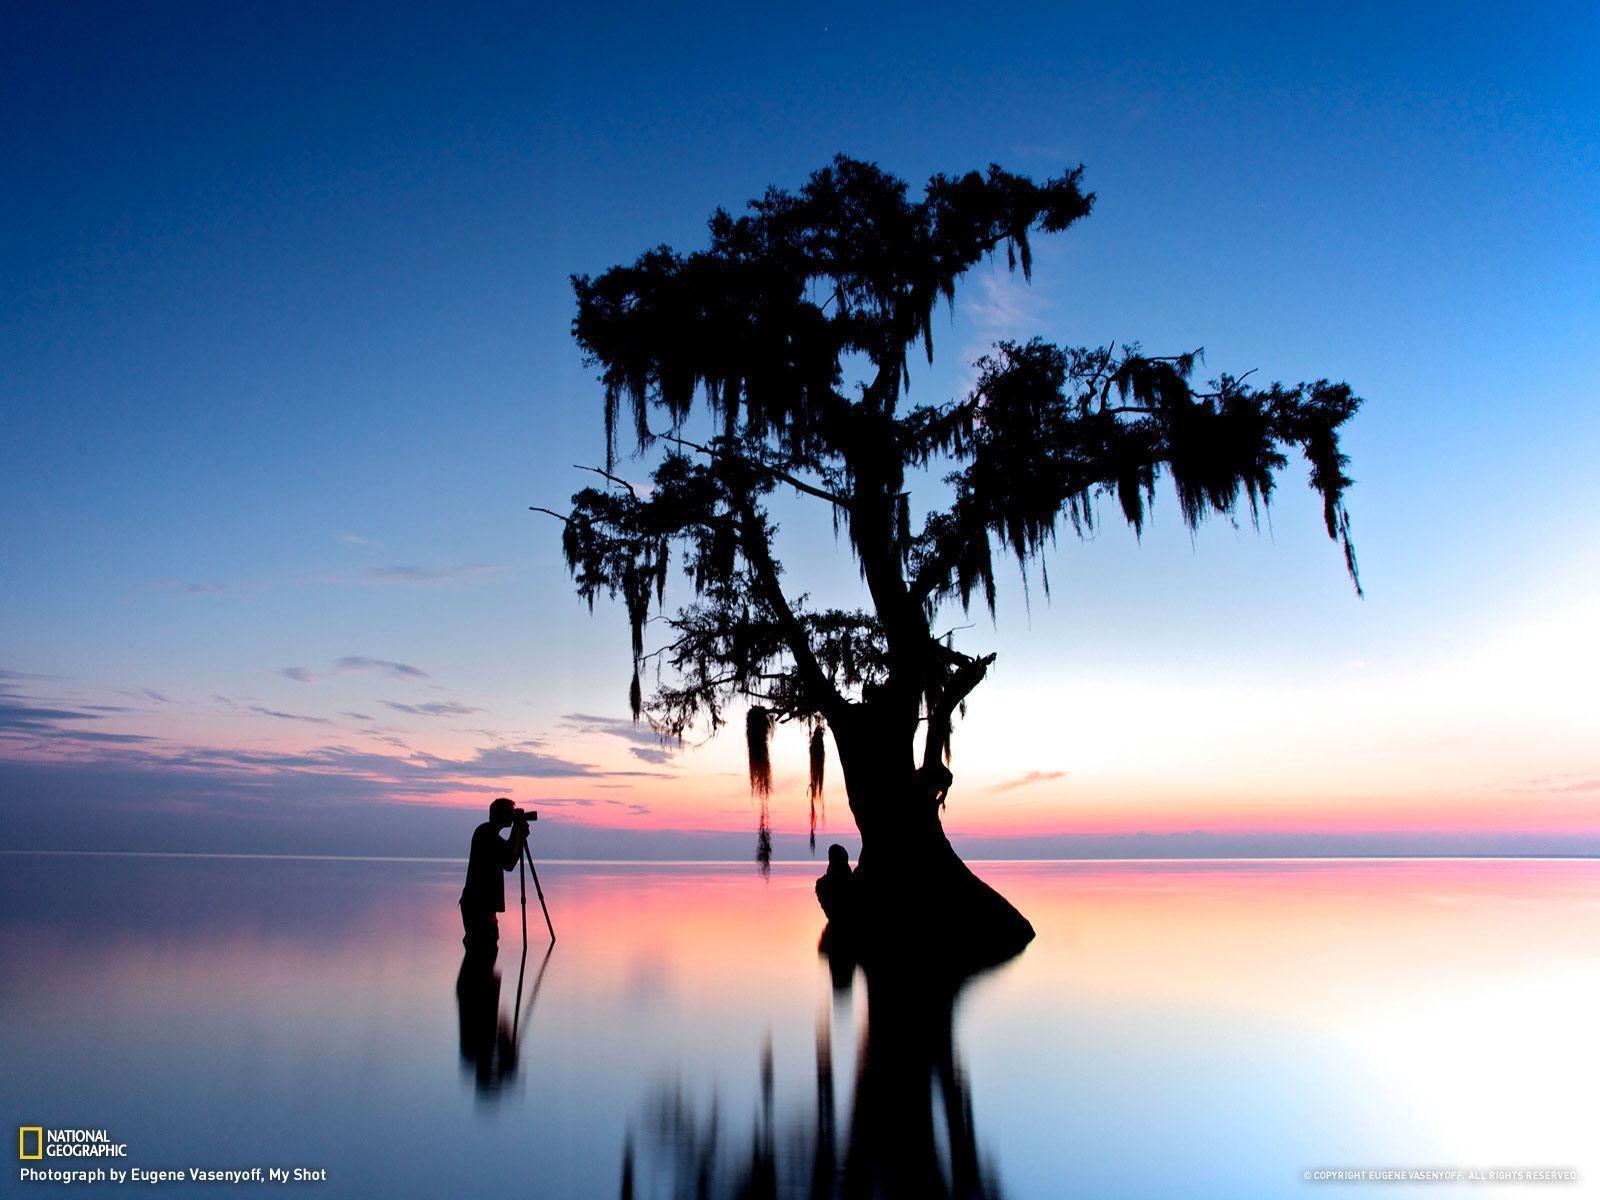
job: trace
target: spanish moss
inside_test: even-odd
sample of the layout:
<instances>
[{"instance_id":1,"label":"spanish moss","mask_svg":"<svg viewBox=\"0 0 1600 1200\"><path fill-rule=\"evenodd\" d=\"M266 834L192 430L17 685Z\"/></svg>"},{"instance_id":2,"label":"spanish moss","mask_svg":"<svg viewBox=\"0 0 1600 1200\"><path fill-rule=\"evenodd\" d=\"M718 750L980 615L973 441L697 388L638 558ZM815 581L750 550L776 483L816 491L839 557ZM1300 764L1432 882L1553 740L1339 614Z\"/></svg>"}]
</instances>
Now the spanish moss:
<instances>
[{"instance_id":1,"label":"spanish moss","mask_svg":"<svg viewBox=\"0 0 1600 1200\"><path fill-rule=\"evenodd\" d=\"M752 793L763 800L763 821L765 820L766 798L770 795L772 781L770 755L770 741L772 729L772 718L768 711L760 706L752 706L748 711L746 719L746 733L749 782Z\"/></svg>"},{"instance_id":2,"label":"spanish moss","mask_svg":"<svg viewBox=\"0 0 1600 1200\"><path fill-rule=\"evenodd\" d=\"M769 803L764 795L760 804L757 844L755 860L763 877L769 877L772 855L772 841L771 837Z\"/></svg>"},{"instance_id":3,"label":"spanish moss","mask_svg":"<svg viewBox=\"0 0 1600 1200\"><path fill-rule=\"evenodd\" d=\"M812 729L809 745L809 775L808 786L809 816L809 847L814 852L816 845L816 832L819 822L825 815L823 798L826 748L825 727L819 723Z\"/></svg>"}]
</instances>

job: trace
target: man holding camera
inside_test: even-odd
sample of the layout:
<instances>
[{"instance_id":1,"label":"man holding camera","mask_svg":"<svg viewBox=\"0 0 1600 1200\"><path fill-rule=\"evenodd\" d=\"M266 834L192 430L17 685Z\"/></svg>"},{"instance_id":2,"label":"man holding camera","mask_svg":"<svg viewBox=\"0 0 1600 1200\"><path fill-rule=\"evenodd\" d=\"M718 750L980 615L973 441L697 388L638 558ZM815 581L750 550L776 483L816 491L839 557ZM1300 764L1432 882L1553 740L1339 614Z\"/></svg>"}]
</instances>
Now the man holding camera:
<instances>
[{"instance_id":1,"label":"man holding camera","mask_svg":"<svg viewBox=\"0 0 1600 1200\"><path fill-rule=\"evenodd\" d=\"M465 884L460 900L464 934L463 942L469 956L495 957L498 945L498 913L505 911L504 873L511 871L520 861L529 833L527 816L509 798L501 797L490 803L489 820L477 826L472 836ZM510 838L502 838L499 831L511 828Z\"/></svg>"}]
</instances>

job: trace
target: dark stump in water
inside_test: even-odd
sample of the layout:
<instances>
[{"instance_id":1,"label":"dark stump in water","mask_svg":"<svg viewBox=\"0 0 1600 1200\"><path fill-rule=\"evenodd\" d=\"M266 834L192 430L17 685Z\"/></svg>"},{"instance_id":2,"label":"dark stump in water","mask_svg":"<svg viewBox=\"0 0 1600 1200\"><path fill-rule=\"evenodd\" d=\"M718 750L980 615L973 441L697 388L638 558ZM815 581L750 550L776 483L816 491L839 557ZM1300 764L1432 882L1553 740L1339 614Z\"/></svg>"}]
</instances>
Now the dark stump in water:
<instances>
[{"instance_id":1,"label":"dark stump in water","mask_svg":"<svg viewBox=\"0 0 1600 1200\"><path fill-rule=\"evenodd\" d=\"M1032 925L1009 901L976 876L958 856L938 827L908 846L902 843L891 850L869 845L845 887L834 886L832 903L826 902L824 886L819 885L819 898L829 919L823 948L846 954L868 967L880 964L894 971L932 972L955 981L1016 956L1036 936Z\"/></svg>"},{"instance_id":2,"label":"dark stump in water","mask_svg":"<svg viewBox=\"0 0 1600 1200\"><path fill-rule=\"evenodd\" d=\"M941 818L954 778L938 761L916 768L908 752L915 726L891 721L884 711L865 705L833 723L851 815L863 841L859 862L849 881L847 903L828 915L835 934L866 967L880 962L899 972L936 973L955 981L1016 956L1036 934L1030 922L1005 898L977 877L959 857L944 831Z\"/></svg>"}]
</instances>

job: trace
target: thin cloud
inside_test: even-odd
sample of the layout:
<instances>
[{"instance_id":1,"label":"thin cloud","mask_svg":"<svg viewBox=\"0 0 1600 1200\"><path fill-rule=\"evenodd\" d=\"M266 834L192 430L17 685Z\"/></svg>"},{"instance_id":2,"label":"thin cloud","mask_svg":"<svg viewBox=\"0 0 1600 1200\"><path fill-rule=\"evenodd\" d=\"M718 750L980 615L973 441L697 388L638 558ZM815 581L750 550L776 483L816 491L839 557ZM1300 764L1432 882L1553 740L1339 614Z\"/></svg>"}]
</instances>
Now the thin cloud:
<instances>
[{"instance_id":1,"label":"thin cloud","mask_svg":"<svg viewBox=\"0 0 1600 1200\"><path fill-rule=\"evenodd\" d=\"M157 740L145 735L95 730L83 730L59 728L47 731L52 744L68 743L117 744L151 743ZM5 732L0 729L0 737Z\"/></svg>"},{"instance_id":2,"label":"thin cloud","mask_svg":"<svg viewBox=\"0 0 1600 1200\"><path fill-rule=\"evenodd\" d=\"M1552 794L1582 794L1600 792L1600 777L1578 777L1569 776L1534 780L1520 786L1514 785L1503 790L1534 792Z\"/></svg>"},{"instance_id":3,"label":"thin cloud","mask_svg":"<svg viewBox=\"0 0 1600 1200\"><path fill-rule=\"evenodd\" d=\"M336 661L336 674L368 672L376 672L402 679L427 679L431 677L427 672L413 665L397 661L377 659L364 656L345 656Z\"/></svg>"},{"instance_id":4,"label":"thin cloud","mask_svg":"<svg viewBox=\"0 0 1600 1200\"><path fill-rule=\"evenodd\" d=\"M338 658L330 671L318 673L306 667L296 666L280 668L277 673L294 681L306 683L352 674L375 673L402 680L423 680L432 678L427 672L411 664L356 655Z\"/></svg>"},{"instance_id":5,"label":"thin cloud","mask_svg":"<svg viewBox=\"0 0 1600 1200\"><path fill-rule=\"evenodd\" d=\"M1009 792L1041 783L1049 782L1066 777L1067 771L1030 771L1020 776L982 789L989 792Z\"/></svg>"},{"instance_id":6,"label":"thin cloud","mask_svg":"<svg viewBox=\"0 0 1600 1200\"><path fill-rule=\"evenodd\" d=\"M40 721L71 720L93 720L100 719L99 714L78 710L61 708L41 707L28 703L13 703L6 700L0 702L0 727L12 722L19 726L26 723Z\"/></svg>"},{"instance_id":7,"label":"thin cloud","mask_svg":"<svg viewBox=\"0 0 1600 1200\"><path fill-rule=\"evenodd\" d=\"M1034 335L1043 326L1050 304L1047 298L1020 275L1007 269L1003 263L994 263L970 276L966 310L970 324L968 339L962 348L961 357L968 365L963 377L962 390L968 390L977 383L977 360L991 352L995 343L1004 340L1023 340Z\"/></svg>"},{"instance_id":8,"label":"thin cloud","mask_svg":"<svg viewBox=\"0 0 1600 1200\"><path fill-rule=\"evenodd\" d=\"M379 801L418 800L515 785L517 781L573 779L596 783L605 779L656 777L659 772L610 770L545 751L535 740L513 746L483 747L461 757L435 755L398 744L395 754L330 744L297 751L175 745L129 735L85 733L73 738L68 730L68 740L80 741L70 758L35 760L34 766L136 775L170 784L176 790L189 790L198 781L200 794L244 798L297 797L319 804L351 800ZM47 729L51 746L59 745L64 736L58 729Z\"/></svg>"},{"instance_id":9,"label":"thin cloud","mask_svg":"<svg viewBox=\"0 0 1600 1200\"><path fill-rule=\"evenodd\" d=\"M633 753L645 761L665 762L678 752L677 743L658 734L646 723L628 719L576 712L565 714L561 719L565 727L576 733L605 735L616 737L634 743ZM649 751L649 755L640 753L640 748ZM664 757L654 757L657 753Z\"/></svg>"},{"instance_id":10,"label":"thin cloud","mask_svg":"<svg viewBox=\"0 0 1600 1200\"><path fill-rule=\"evenodd\" d=\"M570 781L594 790L609 783L662 777L662 772L648 769L613 769L567 756L535 738L481 746L464 753L432 754L372 726L366 713L344 714L363 723L360 746L336 743L291 750L246 746L203 746L105 729L108 713L61 700L24 694L22 679L0 675L0 793L24 795L71 791L116 806L119 811L171 812L175 804L213 813L267 813L286 820L294 810L327 814L342 806L422 801L480 793L502 794L538 781ZM340 722L223 696L218 702L253 719L299 724L339 738ZM631 814L649 811L626 795L615 799L599 795L592 804ZM448 713L454 706L442 701L434 710Z\"/></svg>"},{"instance_id":11,"label":"thin cloud","mask_svg":"<svg viewBox=\"0 0 1600 1200\"><path fill-rule=\"evenodd\" d=\"M453 760L419 756L430 762L446 764L454 772L495 777L525 777L532 778L565 777L603 778L612 777L656 777L660 772L610 770L572 761L543 751L541 742L531 739L512 745L481 748L465 759Z\"/></svg>"},{"instance_id":12,"label":"thin cloud","mask_svg":"<svg viewBox=\"0 0 1600 1200\"><path fill-rule=\"evenodd\" d=\"M334 724L329 719L325 718L293 713L272 709L258 705L246 705L245 711L275 719L323 725Z\"/></svg>"},{"instance_id":13,"label":"thin cloud","mask_svg":"<svg viewBox=\"0 0 1600 1200\"><path fill-rule=\"evenodd\" d=\"M427 566L400 564L373 565L347 572L339 572L322 577L323 582L339 584L361 584L385 586L441 587L483 579L503 573L506 567L496 564L473 563L457 565Z\"/></svg>"},{"instance_id":14,"label":"thin cloud","mask_svg":"<svg viewBox=\"0 0 1600 1200\"><path fill-rule=\"evenodd\" d=\"M977 294L969 303L969 312L975 328L982 334L991 338L1018 337L1035 330L1043 318L1046 306L1030 285L1011 273L996 269L977 276Z\"/></svg>"},{"instance_id":15,"label":"thin cloud","mask_svg":"<svg viewBox=\"0 0 1600 1200\"><path fill-rule=\"evenodd\" d=\"M197 597L226 595L233 590L233 585L219 582L207 583L187 583L177 580L162 580L156 586L177 597Z\"/></svg>"},{"instance_id":16,"label":"thin cloud","mask_svg":"<svg viewBox=\"0 0 1600 1200\"><path fill-rule=\"evenodd\" d=\"M422 716L465 716L485 711L480 708L468 706L452 701L431 702L413 705L390 701L381 701L386 707L400 712Z\"/></svg>"},{"instance_id":17,"label":"thin cloud","mask_svg":"<svg viewBox=\"0 0 1600 1200\"><path fill-rule=\"evenodd\" d=\"M142 735L105 731L94 728L79 728L80 724L102 721L106 714L86 706L76 708L59 705L20 694L10 683L0 681L0 740L24 739L30 742L45 738L51 745L66 742L110 744L144 742L152 740ZM17 673L5 672L3 679L31 678Z\"/></svg>"}]
</instances>

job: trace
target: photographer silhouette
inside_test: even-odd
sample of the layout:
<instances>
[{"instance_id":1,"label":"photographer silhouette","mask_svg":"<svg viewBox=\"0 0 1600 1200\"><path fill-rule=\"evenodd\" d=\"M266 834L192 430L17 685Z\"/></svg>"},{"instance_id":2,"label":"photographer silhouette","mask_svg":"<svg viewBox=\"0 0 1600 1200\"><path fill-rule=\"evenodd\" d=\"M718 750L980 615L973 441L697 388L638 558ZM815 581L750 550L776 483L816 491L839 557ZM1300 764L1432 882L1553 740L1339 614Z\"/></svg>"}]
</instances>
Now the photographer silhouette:
<instances>
[{"instance_id":1,"label":"photographer silhouette","mask_svg":"<svg viewBox=\"0 0 1600 1200\"><path fill-rule=\"evenodd\" d=\"M508 797L494 799L489 808L489 819L477 827L472 836L465 885L459 900L464 930L463 942L468 954L493 959L498 951L498 913L505 911L504 876L521 861L528 834L528 820ZM510 828L510 837L501 838L500 831Z\"/></svg>"}]
</instances>

